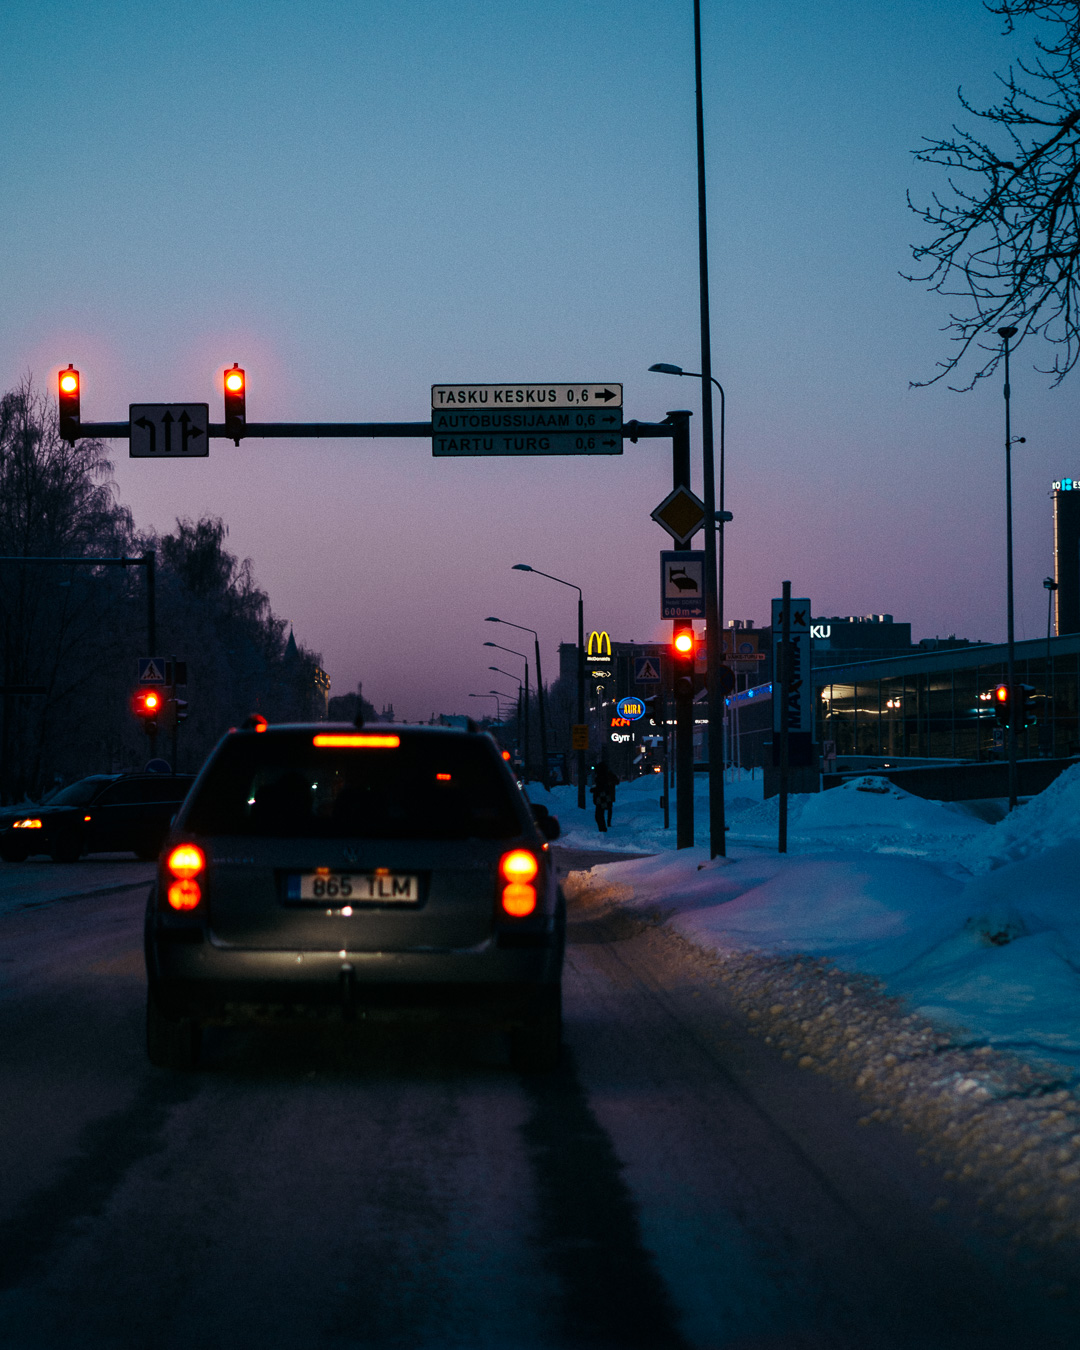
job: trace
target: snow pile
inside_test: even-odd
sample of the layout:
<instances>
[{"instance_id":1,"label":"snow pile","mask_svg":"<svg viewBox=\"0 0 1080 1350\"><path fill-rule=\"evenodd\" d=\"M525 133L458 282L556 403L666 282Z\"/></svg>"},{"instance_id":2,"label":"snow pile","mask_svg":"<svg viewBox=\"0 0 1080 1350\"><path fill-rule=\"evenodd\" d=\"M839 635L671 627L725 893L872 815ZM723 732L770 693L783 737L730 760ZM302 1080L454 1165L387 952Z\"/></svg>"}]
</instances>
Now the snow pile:
<instances>
[{"instance_id":1,"label":"snow pile","mask_svg":"<svg viewBox=\"0 0 1080 1350\"><path fill-rule=\"evenodd\" d=\"M989 828L960 804L931 801L916 796L880 777L869 775L851 779L824 793L791 795L788 806L788 849L817 852L853 849L918 857L936 857L953 852L966 840L978 837ZM773 796L732 819L731 840L776 844L779 820L779 799Z\"/></svg>"},{"instance_id":2,"label":"snow pile","mask_svg":"<svg viewBox=\"0 0 1080 1350\"><path fill-rule=\"evenodd\" d=\"M981 1188L989 1209L1039 1241L1080 1238L1080 770L1078 765L1059 777L1048 790L994 826L956 805L925 801L870 775L823 794L790 799L789 854L776 853L777 801L760 802L746 790L731 817L728 857L710 860L704 847L673 852L671 835L627 827L619 845L656 855L599 866L566 879L567 895L655 924L695 960L707 962L733 993L755 1031L802 1067L845 1078L871 1103L867 1122L893 1120L925 1137L926 1151Z\"/></svg>"},{"instance_id":3,"label":"snow pile","mask_svg":"<svg viewBox=\"0 0 1080 1350\"><path fill-rule=\"evenodd\" d=\"M588 884L614 887L631 907L670 921L671 928L704 950L828 958L844 969L880 979L918 1013L964 1037L1059 1057L1080 1067L1080 913L1075 880L1080 870L1080 842L1060 846L1039 857L966 882L933 863L912 858L851 853L828 856L768 855L742 850L727 859L707 860L707 849L696 849L596 867L588 875Z\"/></svg>"},{"instance_id":4,"label":"snow pile","mask_svg":"<svg viewBox=\"0 0 1080 1350\"><path fill-rule=\"evenodd\" d=\"M985 872L1045 851L1064 840L1080 840L1080 763L1062 772L1050 786L955 852L955 861L975 873Z\"/></svg>"}]
</instances>

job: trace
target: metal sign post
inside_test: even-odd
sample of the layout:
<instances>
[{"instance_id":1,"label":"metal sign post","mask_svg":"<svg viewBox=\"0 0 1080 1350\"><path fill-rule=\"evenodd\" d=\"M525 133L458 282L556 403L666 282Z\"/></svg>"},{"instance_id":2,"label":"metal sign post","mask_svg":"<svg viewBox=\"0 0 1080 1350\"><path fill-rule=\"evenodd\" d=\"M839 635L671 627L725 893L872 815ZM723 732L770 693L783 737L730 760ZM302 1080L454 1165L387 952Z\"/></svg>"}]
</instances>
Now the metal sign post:
<instances>
[{"instance_id":1,"label":"metal sign post","mask_svg":"<svg viewBox=\"0 0 1080 1350\"><path fill-rule=\"evenodd\" d=\"M780 768L780 821L779 852L785 852L787 844L787 800L791 767L807 767L813 764L813 725L814 711L810 673L811 651L811 606L808 598L791 598L791 583L785 580L782 587L782 599L773 599L771 621L774 649L774 687L779 686L779 697L773 700L774 762Z\"/></svg>"}]
</instances>

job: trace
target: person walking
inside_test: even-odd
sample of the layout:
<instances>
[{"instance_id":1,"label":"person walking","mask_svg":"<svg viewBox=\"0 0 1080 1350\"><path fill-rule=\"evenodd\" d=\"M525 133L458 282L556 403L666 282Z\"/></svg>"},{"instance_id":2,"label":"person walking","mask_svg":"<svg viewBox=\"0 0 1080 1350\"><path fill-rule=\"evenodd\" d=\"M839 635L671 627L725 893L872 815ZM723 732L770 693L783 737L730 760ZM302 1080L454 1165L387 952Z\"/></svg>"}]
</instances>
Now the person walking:
<instances>
[{"instance_id":1,"label":"person walking","mask_svg":"<svg viewBox=\"0 0 1080 1350\"><path fill-rule=\"evenodd\" d=\"M595 811L595 818L600 833L606 832L611 823L618 779L614 772L602 759L595 767L593 779L592 794Z\"/></svg>"}]
</instances>

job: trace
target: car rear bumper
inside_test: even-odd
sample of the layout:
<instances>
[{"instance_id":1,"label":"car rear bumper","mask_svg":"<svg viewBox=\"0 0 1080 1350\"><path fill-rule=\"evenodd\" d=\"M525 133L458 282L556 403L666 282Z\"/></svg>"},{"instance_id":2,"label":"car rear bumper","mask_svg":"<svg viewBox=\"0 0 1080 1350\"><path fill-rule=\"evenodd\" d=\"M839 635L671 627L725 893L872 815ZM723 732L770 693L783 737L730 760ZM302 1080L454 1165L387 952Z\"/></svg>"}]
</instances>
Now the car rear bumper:
<instances>
[{"instance_id":1,"label":"car rear bumper","mask_svg":"<svg viewBox=\"0 0 1080 1350\"><path fill-rule=\"evenodd\" d=\"M423 1010L462 1014L485 1013L513 1018L529 1013L542 988L560 981L563 955L561 933L545 934L542 945L501 947L495 939L468 951L343 952L250 950L220 947L209 941L177 940L174 933L158 932L147 941L147 973L161 1009L169 1016L192 1016L208 1022L291 1015L306 1010L401 1013ZM194 936L199 930L185 929Z\"/></svg>"}]
</instances>

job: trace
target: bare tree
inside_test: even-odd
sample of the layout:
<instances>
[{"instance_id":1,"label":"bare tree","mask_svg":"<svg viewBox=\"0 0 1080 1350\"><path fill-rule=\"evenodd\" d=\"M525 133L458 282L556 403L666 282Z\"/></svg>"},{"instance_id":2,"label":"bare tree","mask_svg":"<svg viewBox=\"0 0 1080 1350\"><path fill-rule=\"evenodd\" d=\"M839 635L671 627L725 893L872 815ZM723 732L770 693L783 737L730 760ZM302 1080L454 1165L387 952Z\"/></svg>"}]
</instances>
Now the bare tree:
<instances>
[{"instance_id":1,"label":"bare tree","mask_svg":"<svg viewBox=\"0 0 1080 1350\"><path fill-rule=\"evenodd\" d=\"M994 0L985 7L1005 19L1005 35L1013 33L1018 18L1032 17L1046 24L1035 42L1037 56L1010 66L1007 76L998 76L1005 96L991 107L977 108L958 93L963 109L984 124L981 136L954 126L952 137L928 141L914 154L917 160L947 168L951 195L934 195L929 206L909 205L937 234L930 244L913 246L915 261L929 264L929 272L909 277L948 297L962 297L968 304L952 314L944 331L951 331L958 348L925 385L951 375L974 347L980 363L964 389L993 372L1001 356L1001 342L979 343L1007 324L1019 330L1013 346L1036 334L1055 348L1048 372L1058 384L1080 357L1080 0Z\"/></svg>"},{"instance_id":2,"label":"bare tree","mask_svg":"<svg viewBox=\"0 0 1080 1350\"><path fill-rule=\"evenodd\" d=\"M124 630L130 581L113 569L61 568L6 563L0 569L0 672L5 693L0 705L0 792L8 800L42 784L52 773L65 773L107 735L95 675L116 659L115 635ZM117 503L103 443L87 439L70 446L59 438L54 404L28 380L0 400L0 554L11 557L116 555L129 549L133 530L130 514ZM36 686L43 692L28 696L11 692L16 687Z\"/></svg>"}]
</instances>

